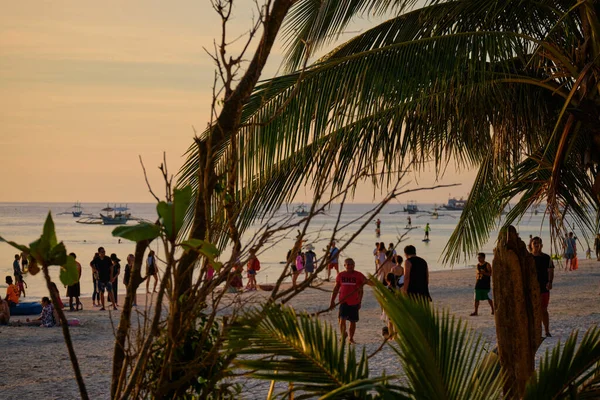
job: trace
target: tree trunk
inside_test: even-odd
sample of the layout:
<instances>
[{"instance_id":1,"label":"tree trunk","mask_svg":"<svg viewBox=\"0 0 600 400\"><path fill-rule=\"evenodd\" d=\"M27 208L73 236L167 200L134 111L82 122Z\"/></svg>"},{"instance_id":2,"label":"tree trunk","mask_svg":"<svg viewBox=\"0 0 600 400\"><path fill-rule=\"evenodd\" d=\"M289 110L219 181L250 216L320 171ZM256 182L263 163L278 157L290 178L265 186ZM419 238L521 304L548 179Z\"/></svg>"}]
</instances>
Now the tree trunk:
<instances>
[{"instance_id":1,"label":"tree trunk","mask_svg":"<svg viewBox=\"0 0 600 400\"><path fill-rule=\"evenodd\" d=\"M533 256L527 251L525 243L520 239L514 227L510 226L500 232L493 260L493 277L495 316L497 339L500 361L507 374L507 381L504 389L505 395L509 398L522 398L528 380L534 372L536 351L541 343L541 329L542 319L540 293Z\"/></svg>"}]
</instances>

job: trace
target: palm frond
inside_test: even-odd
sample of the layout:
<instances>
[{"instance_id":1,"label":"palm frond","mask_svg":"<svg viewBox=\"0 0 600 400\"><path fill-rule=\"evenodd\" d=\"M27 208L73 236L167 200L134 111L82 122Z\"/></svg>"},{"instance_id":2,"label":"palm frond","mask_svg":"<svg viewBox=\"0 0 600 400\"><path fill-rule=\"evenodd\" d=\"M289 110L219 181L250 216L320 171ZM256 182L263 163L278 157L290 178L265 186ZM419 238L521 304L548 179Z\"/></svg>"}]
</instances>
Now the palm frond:
<instances>
[{"instance_id":1,"label":"palm frond","mask_svg":"<svg viewBox=\"0 0 600 400\"><path fill-rule=\"evenodd\" d=\"M393 391L401 398L408 398L402 390L386 383L387 377L369 378L368 362L364 348L358 359L354 348L346 345L345 340L341 342L331 326L305 314L298 314L291 308L284 306L267 306L262 310L255 310L231 327L228 336L228 350L237 353L236 366L250 371L248 375L254 378L294 383L295 398L301 399L335 393L336 398L352 397L357 398L370 398L369 391L378 391L382 393Z\"/></svg>"},{"instance_id":2,"label":"palm frond","mask_svg":"<svg viewBox=\"0 0 600 400\"><path fill-rule=\"evenodd\" d=\"M541 361L539 371L531 379L526 389L525 399L547 399L570 398L583 398L576 395L581 389L588 396L598 392L600 368L598 364L600 360L600 331L596 326L586 332L577 347L578 331L573 332L563 345L559 342L552 351L547 351Z\"/></svg>"},{"instance_id":3,"label":"palm frond","mask_svg":"<svg viewBox=\"0 0 600 400\"><path fill-rule=\"evenodd\" d=\"M467 328L466 324L445 311L441 313L435 310L429 302L418 300L391 292L378 282L374 291L378 300L393 323L398 333L396 340L402 365L410 386L420 398L441 399L485 399L496 398L500 396L505 378L500 368L499 360L492 354L488 354L485 349L486 345L478 334Z\"/></svg>"}]
</instances>

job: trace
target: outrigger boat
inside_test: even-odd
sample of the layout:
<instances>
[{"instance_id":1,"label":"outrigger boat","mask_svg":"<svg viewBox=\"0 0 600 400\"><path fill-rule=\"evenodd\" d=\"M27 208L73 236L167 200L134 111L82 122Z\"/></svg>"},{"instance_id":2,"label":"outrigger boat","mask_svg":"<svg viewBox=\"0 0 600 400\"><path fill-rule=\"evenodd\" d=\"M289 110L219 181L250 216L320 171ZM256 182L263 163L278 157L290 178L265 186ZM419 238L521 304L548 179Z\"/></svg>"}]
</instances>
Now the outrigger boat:
<instances>
[{"instance_id":1,"label":"outrigger boat","mask_svg":"<svg viewBox=\"0 0 600 400\"><path fill-rule=\"evenodd\" d=\"M71 208L69 211L62 212L56 215L63 215L72 214L73 217L81 217L81 216L83 213L83 209L81 206L80 202L76 202Z\"/></svg>"},{"instance_id":2,"label":"outrigger boat","mask_svg":"<svg viewBox=\"0 0 600 400\"><path fill-rule=\"evenodd\" d=\"M115 225L120 225L127 224L127 221L131 219L136 219L131 216L131 213L127 212L130 209L126 206L121 206L117 207L116 205L113 207L108 206L100 210L106 214L99 213L99 217L93 216L81 219L76 221L76 222L84 224L92 224Z\"/></svg>"},{"instance_id":3,"label":"outrigger boat","mask_svg":"<svg viewBox=\"0 0 600 400\"><path fill-rule=\"evenodd\" d=\"M467 201L462 198L458 199L454 198L450 198L447 204L442 206L445 210L461 211L463 210L467 202Z\"/></svg>"},{"instance_id":4,"label":"outrigger boat","mask_svg":"<svg viewBox=\"0 0 600 400\"><path fill-rule=\"evenodd\" d=\"M420 211L419 210L416 201L409 201L406 207L404 207L404 212L406 212L410 214L415 214Z\"/></svg>"}]
</instances>

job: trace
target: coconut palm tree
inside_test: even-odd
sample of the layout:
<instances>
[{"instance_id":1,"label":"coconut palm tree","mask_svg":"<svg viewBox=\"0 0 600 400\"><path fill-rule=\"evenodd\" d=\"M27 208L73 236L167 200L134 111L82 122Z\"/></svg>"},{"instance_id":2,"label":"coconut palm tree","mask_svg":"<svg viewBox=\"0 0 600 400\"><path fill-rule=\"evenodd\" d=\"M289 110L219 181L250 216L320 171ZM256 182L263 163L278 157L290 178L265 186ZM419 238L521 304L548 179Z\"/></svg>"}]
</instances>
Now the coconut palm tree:
<instances>
[{"instance_id":1,"label":"coconut palm tree","mask_svg":"<svg viewBox=\"0 0 600 400\"><path fill-rule=\"evenodd\" d=\"M368 362L364 349L358 359L355 347L340 341L332 327L322 323L315 317L297 313L291 308L284 306L270 306L252 313L230 328L228 350L238 353L236 366L247 370L250 377L272 381L270 396L274 394L275 382L289 382L293 384L280 391L286 394L293 392L295 398L331 398L458 399L490 399L503 397L502 390L506 376L491 346L459 319L444 311L435 310L428 302L416 301L403 295L394 294L378 282L374 291L381 305L394 324L397 332L392 348L399 358L401 369L386 371L390 376L369 377ZM537 373L529 380L524 399L596 398L600 392L600 330L593 328L585 333L577 346L578 332L572 333L564 344L559 344L542 359Z\"/></svg>"},{"instance_id":2,"label":"coconut palm tree","mask_svg":"<svg viewBox=\"0 0 600 400\"><path fill-rule=\"evenodd\" d=\"M239 164L238 196L243 221L292 199L298 186L331 179L339 187L352 176L366 176L377 186L395 181L408 167L418 172L431 165L440 176L451 163L460 168L478 168L477 177L458 225L446 249L445 261L454 262L484 244L510 199L520 200L506 218L507 225L522 216L529 207L545 201L553 228L559 229L567 213L584 230L592 230L595 224L589 209L597 210L600 198L600 3L595 0L456 0L452 1L430 0L418 7L415 0L298 0L288 14L285 26L288 74L262 82L244 108L241 128L235 138ZM305 59L334 41L355 17L372 15L392 17L347 41L304 69ZM181 173L181 182L194 184L199 156L193 149ZM216 161L224 177L229 153L225 147Z\"/></svg>"}]
</instances>

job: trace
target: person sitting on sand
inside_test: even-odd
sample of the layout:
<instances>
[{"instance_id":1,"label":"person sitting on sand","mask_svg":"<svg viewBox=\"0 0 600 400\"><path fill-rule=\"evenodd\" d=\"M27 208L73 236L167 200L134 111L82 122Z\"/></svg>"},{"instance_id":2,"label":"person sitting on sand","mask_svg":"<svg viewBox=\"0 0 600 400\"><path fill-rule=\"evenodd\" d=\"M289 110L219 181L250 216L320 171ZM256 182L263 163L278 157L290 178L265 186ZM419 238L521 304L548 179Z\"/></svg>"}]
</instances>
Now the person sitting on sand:
<instances>
[{"instance_id":1,"label":"person sitting on sand","mask_svg":"<svg viewBox=\"0 0 600 400\"><path fill-rule=\"evenodd\" d=\"M5 281L8 285L5 299L8 303L9 307L11 307L17 305L19 301L20 292L17 286L13 284L13 280L11 276L6 276Z\"/></svg>"},{"instance_id":2,"label":"person sitting on sand","mask_svg":"<svg viewBox=\"0 0 600 400\"><path fill-rule=\"evenodd\" d=\"M10 318L10 308L7 301L4 300L0 298L0 325L8 325Z\"/></svg>"},{"instance_id":3,"label":"person sitting on sand","mask_svg":"<svg viewBox=\"0 0 600 400\"><path fill-rule=\"evenodd\" d=\"M29 326L52 327L58 324L55 318L54 309L48 297L43 297L41 302L43 308L41 314L39 318L33 320L27 319L25 323L21 323L17 322L19 324Z\"/></svg>"}]
</instances>

